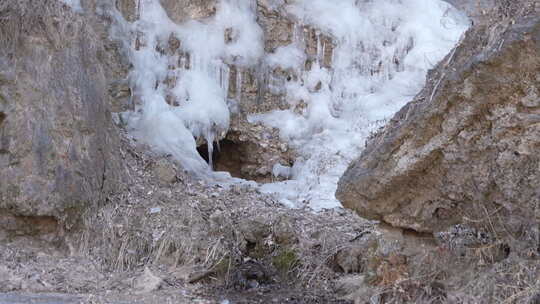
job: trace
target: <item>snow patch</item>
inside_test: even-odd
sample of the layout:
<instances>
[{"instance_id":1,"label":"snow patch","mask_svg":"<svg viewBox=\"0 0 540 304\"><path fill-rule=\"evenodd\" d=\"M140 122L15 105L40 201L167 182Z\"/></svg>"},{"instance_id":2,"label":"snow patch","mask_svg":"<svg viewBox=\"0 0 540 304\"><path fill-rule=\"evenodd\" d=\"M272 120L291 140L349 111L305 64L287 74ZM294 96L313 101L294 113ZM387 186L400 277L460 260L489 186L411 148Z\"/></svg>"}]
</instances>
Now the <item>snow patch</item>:
<instances>
[{"instance_id":1,"label":"snow patch","mask_svg":"<svg viewBox=\"0 0 540 304\"><path fill-rule=\"evenodd\" d=\"M271 67L279 67L285 69L291 69L300 70L304 64L306 59L306 56L304 52L298 44L288 44L290 45L280 47L276 49L274 53L267 56L266 59L267 64Z\"/></svg>"}]
</instances>

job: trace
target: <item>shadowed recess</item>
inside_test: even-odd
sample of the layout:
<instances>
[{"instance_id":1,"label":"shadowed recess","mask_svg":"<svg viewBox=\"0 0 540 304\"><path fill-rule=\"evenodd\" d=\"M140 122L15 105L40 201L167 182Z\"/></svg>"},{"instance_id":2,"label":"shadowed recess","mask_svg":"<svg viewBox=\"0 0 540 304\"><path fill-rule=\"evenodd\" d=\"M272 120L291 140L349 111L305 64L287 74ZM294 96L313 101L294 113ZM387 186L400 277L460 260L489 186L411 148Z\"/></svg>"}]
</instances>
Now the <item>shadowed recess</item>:
<instances>
[{"instance_id":1,"label":"shadowed recess","mask_svg":"<svg viewBox=\"0 0 540 304\"><path fill-rule=\"evenodd\" d=\"M213 152L212 155L213 169L217 171L222 171L229 172L234 177L248 179L252 179L252 177L242 173L243 162L245 150L242 146L242 143L238 144L230 140L225 139L218 142L214 142ZM207 143L198 147L197 149L202 158L208 163L209 161L208 148Z\"/></svg>"}]
</instances>

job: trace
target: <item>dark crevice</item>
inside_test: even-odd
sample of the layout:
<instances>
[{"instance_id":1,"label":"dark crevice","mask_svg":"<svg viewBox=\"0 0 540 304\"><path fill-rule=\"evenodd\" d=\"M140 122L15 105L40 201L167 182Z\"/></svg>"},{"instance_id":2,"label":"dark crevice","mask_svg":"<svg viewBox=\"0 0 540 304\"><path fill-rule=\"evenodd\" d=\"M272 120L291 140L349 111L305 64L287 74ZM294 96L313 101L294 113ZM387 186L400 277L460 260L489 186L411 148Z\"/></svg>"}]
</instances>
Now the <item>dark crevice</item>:
<instances>
[{"instance_id":1,"label":"dark crevice","mask_svg":"<svg viewBox=\"0 0 540 304\"><path fill-rule=\"evenodd\" d=\"M208 163L209 163L209 159L208 146L207 144L204 144L196 148L200 156ZM217 143L215 141L213 144L213 151L212 158L214 165L219 152L219 148Z\"/></svg>"},{"instance_id":2,"label":"dark crevice","mask_svg":"<svg viewBox=\"0 0 540 304\"><path fill-rule=\"evenodd\" d=\"M255 242L247 241L246 245L246 249L248 253L249 252L255 249L257 244Z\"/></svg>"},{"instance_id":3,"label":"dark crevice","mask_svg":"<svg viewBox=\"0 0 540 304\"><path fill-rule=\"evenodd\" d=\"M240 140L238 134L233 133L230 137L228 136L224 139L213 143L212 158L211 163L209 157L208 144L201 144L197 149L199 154L207 163L212 164L212 170L220 172L227 172L233 177L239 178L260 183L266 183L288 179L290 174L285 167L280 173L273 177L272 168L268 169L268 164L262 160L263 156L260 154L267 154L269 150L250 140ZM282 165L284 162L286 167L293 167L293 161L283 160Z\"/></svg>"},{"instance_id":4,"label":"dark crevice","mask_svg":"<svg viewBox=\"0 0 540 304\"><path fill-rule=\"evenodd\" d=\"M251 176L247 175L242 172L242 168L245 164L247 147L241 143L237 143L227 139L223 139L218 143L214 142L213 147L212 159L213 169L216 171L225 171L230 173L234 177L250 180L255 179ZM198 152L205 161L209 164L209 156L207 143L197 147Z\"/></svg>"},{"instance_id":5,"label":"dark crevice","mask_svg":"<svg viewBox=\"0 0 540 304\"><path fill-rule=\"evenodd\" d=\"M49 216L26 216L14 215L5 210L1 210L2 214L0 216L0 229L5 231L12 236L37 236L56 233L58 232L60 226L58 221L55 217Z\"/></svg>"},{"instance_id":6,"label":"dark crevice","mask_svg":"<svg viewBox=\"0 0 540 304\"><path fill-rule=\"evenodd\" d=\"M6 145L5 141L4 143L1 137L2 134L0 134L0 154L8 154L9 152L5 147L1 147ZM4 127L3 126L3 124L7 116L4 112L0 111L0 128Z\"/></svg>"},{"instance_id":7,"label":"dark crevice","mask_svg":"<svg viewBox=\"0 0 540 304\"><path fill-rule=\"evenodd\" d=\"M409 228L402 228L403 234L403 235L407 236L411 236L416 238L430 240L434 240L435 238L433 234L434 233L428 232L416 231L416 230Z\"/></svg>"},{"instance_id":8,"label":"dark crevice","mask_svg":"<svg viewBox=\"0 0 540 304\"><path fill-rule=\"evenodd\" d=\"M2 126L7 116L5 113L0 111L0 127Z\"/></svg>"},{"instance_id":9,"label":"dark crevice","mask_svg":"<svg viewBox=\"0 0 540 304\"><path fill-rule=\"evenodd\" d=\"M101 148L100 150L103 161L103 170L101 179L100 192L102 196L105 185L107 174L107 164L105 154ZM99 200L102 201L102 200L103 199Z\"/></svg>"}]
</instances>

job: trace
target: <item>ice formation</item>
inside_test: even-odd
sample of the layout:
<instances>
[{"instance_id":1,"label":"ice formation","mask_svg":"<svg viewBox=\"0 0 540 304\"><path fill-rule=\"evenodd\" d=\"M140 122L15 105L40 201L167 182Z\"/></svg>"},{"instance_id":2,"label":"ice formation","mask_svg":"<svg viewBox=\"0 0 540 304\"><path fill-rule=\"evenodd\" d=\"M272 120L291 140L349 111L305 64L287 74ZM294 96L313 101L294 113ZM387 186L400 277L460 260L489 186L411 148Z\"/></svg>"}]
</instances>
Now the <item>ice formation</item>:
<instances>
[{"instance_id":1,"label":"ice formation","mask_svg":"<svg viewBox=\"0 0 540 304\"><path fill-rule=\"evenodd\" d=\"M300 0L288 7L289 12L297 18L299 23L308 24L333 37L337 44L333 54L332 69L321 68L320 60L310 71L303 71L300 81L287 85L288 100L293 103L299 100L307 101L308 107L303 115L296 115L290 110L273 112L250 117L252 121L260 121L280 129L282 137L291 142L301 155L294 165L291 180L262 186L263 191L280 193L283 200L291 205L306 201L313 209L330 208L339 205L334 196L337 182L349 163L360 154L366 138L376 128L380 126L421 90L428 70L444 57L456 44L467 27L467 21L445 2L430 0L415 0L403 1L391 0L369 1L344 0L338 1L315 0ZM291 61L288 57L282 56L283 67L289 67ZM318 50L322 57L324 45ZM321 87L318 91L314 89L317 85Z\"/></svg>"},{"instance_id":2,"label":"ice formation","mask_svg":"<svg viewBox=\"0 0 540 304\"><path fill-rule=\"evenodd\" d=\"M197 152L195 138L201 138L211 143L218 137L226 133L229 127L229 111L226 99L228 86L229 64L241 66L254 64L263 54L262 37L262 30L256 22L253 3L249 1L224 0L220 2L218 11L212 19L205 22L194 20L178 25L171 21L158 0L140 0L138 4L139 19L132 23L126 22L117 11L114 19L118 22L112 37L125 42L124 48L133 66L130 76L130 84L135 97L135 111L126 114L129 127L134 135L159 150L173 155L180 161L186 170L203 177L223 179L227 175L214 173ZM189 57L181 57L177 54L167 54L164 49L170 39L177 39ZM224 32L229 30L235 39L229 43L225 43ZM172 94L172 98L180 104L173 106L167 100L167 94ZM209 156L214 145L209 144Z\"/></svg>"},{"instance_id":3,"label":"ice formation","mask_svg":"<svg viewBox=\"0 0 540 304\"><path fill-rule=\"evenodd\" d=\"M157 0L141 0L137 10L140 14L138 21L129 24L117 14L118 25L114 35L125 42L125 49L134 67L130 75L130 83L135 96L136 110L127 116L133 134L162 151L172 154L191 172L212 179L226 179L227 175L214 173L197 152L195 138L202 138L210 143L227 132L229 125L229 111L227 100L229 65L250 66L263 62L269 67L292 68L299 74L298 80L288 82L285 89L287 101L293 106L302 101L307 105L302 113L284 110L249 116L250 122L259 122L279 129L281 138L289 142L300 154L292 168L274 165L274 175L287 176L289 180L261 185L261 191L277 194L283 202L293 206L309 205L312 209L331 208L339 205L334 195L338 180L352 159L358 156L368 135L418 93L425 81L426 73L453 48L468 25L465 19L446 3L438 0L388 0L370 1L348 0L296 0L286 4L281 0L266 0L271 7L283 7L299 26L308 25L331 37L335 43L330 69L322 64L325 45L319 40L318 59L308 71L304 66L305 54L302 31L298 30L292 44L278 48L273 54L264 54L263 33L256 21L256 1L220 0L216 15L203 22L194 20L178 25L171 21ZM190 58L181 58L176 54L167 54L164 47L170 39L178 39ZM167 99L168 93L181 103L173 107ZM235 37L229 44L223 40L227 32Z\"/></svg>"}]
</instances>

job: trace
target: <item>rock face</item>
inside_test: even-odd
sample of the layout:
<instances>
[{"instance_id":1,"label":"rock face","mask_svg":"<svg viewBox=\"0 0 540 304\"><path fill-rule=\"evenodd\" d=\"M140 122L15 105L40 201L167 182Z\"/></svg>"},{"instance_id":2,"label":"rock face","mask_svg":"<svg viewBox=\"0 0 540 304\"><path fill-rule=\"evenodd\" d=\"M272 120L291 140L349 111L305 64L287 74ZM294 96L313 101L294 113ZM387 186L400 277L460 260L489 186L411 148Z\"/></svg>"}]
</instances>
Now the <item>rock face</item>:
<instances>
[{"instance_id":1,"label":"rock face","mask_svg":"<svg viewBox=\"0 0 540 304\"><path fill-rule=\"evenodd\" d=\"M229 134L218 138L225 150L214 162L214 170L227 171L236 177L263 182L271 181L274 165L291 166L296 152L279 138L278 131L262 124L248 122L247 115L292 108L299 112L305 111L306 103L302 100L294 100L298 103L293 106L286 99L286 87L289 82L298 80L304 71L310 71L315 62L326 68L331 68L333 52L335 45L332 38L309 26L302 23L285 10L288 2L260 0L253 2L253 9L262 32L264 54L259 58L257 64L251 66L239 64L233 60L225 60L225 77L228 84L227 97L231 111ZM216 0L160 0L159 2L171 21L179 25L192 21L209 22L219 9L221 2ZM197 54L191 54L179 37L172 35L159 47L171 58L180 58L168 66L171 74L191 69ZM274 66L266 62L267 58L276 53L278 49L292 44L297 44L305 56L305 62L297 69ZM127 22L137 21L140 15L138 1L134 0L116 0L116 7ZM180 106L182 100L176 100L173 93L176 83L176 75L163 80L167 87L167 102L173 106ZM228 44L235 39L234 29L226 29L223 39ZM114 90L117 95L130 94L125 83ZM207 150L206 139L198 138L197 143L200 152ZM132 110L121 106L115 107L114 112ZM136 104L138 96L133 96L133 100ZM227 152L234 157L226 157ZM318 91L320 87L312 89Z\"/></svg>"},{"instance_id":2,"label":"rock face","mask_svg":"<svg viewBox=\"0 0 540 304\"><path fill-rule=\"evenodd\" d=\"M427 87L410 103L397 113L385 128L373 136L360 158L353 162L339 182L337 196L344 206L356 210L361 216L382 221L395 226L423 232L439 231L457 223L484 225L495 231L523 233L529 225L537 224L540 217L540 9L533 1L522 1L511 6L500 6L492 11L500 12L505 8L502 21L494 23L485 18L465 34L459 46L429 74Z\"/></svg>"},{"instance_id":3,"label":"rock face","mask_svg":"<svg viewBox=\"0 0 540 304\"><path fill-rule=\"evenodd\" d=\"M0 213L21 216L50 216L60 219L72 219L84 209L101 201L109 191L117 186L122 173L122 167L118 155L118 138L110 120L108 86L113 67L119 65L120 60L107 52L104 43L106 35L103 25L99 25L94 14L96 4L92 1L84 2L84 12L75 12L68 6L56 0L32 1L8 0L0 3L0 63Z\"/></svg>"}]
</instances>

